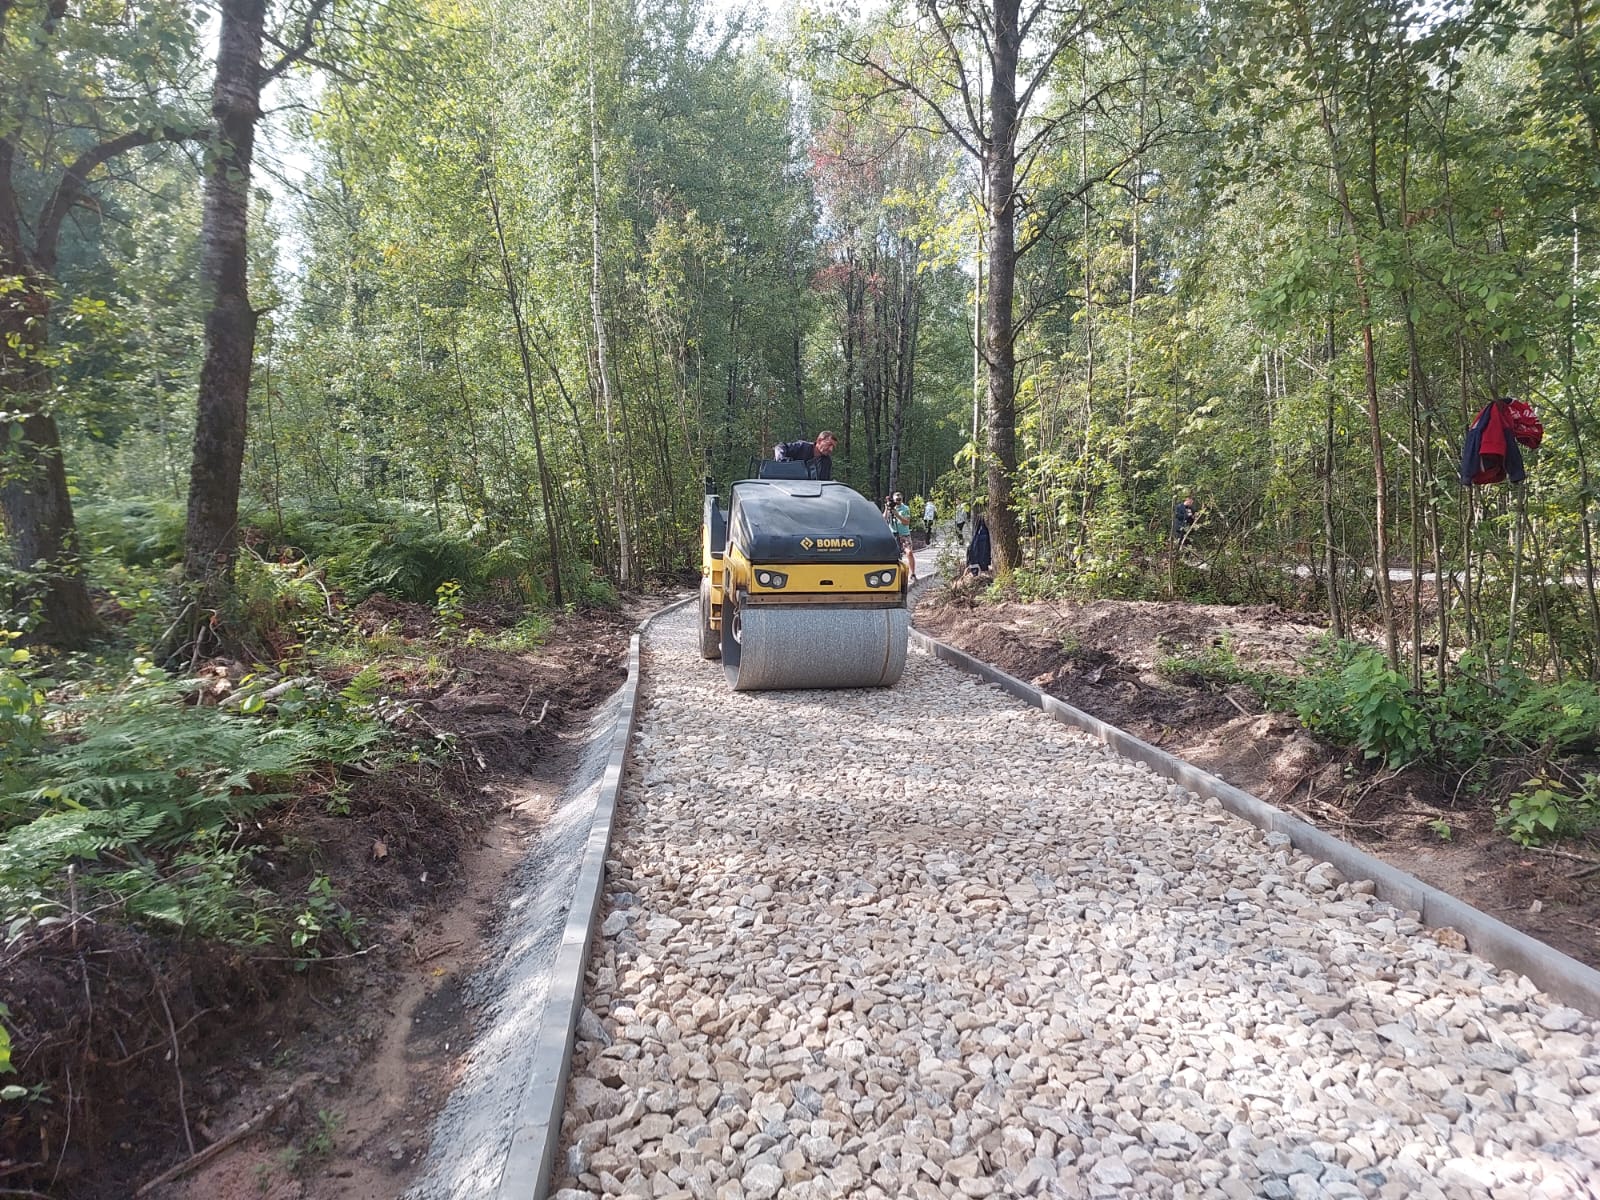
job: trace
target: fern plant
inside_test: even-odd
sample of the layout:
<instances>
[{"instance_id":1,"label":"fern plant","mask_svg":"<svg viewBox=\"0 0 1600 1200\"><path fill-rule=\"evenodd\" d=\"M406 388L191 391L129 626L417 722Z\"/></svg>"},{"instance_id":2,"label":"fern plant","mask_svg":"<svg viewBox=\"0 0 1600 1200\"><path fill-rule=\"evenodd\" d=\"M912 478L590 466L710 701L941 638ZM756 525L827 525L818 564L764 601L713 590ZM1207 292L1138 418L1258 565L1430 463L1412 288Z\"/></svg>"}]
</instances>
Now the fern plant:
<instances>
[{"instance_id":1,"label":"fern plant","mask_svg":"<svg viewBox=\"0 0 1600 1200\"><path fill-rule=\"evenodd\" d=\"M248 816L292 792L297 779L312 771L347 765L384 752L392 736L376 716L377 680L365 672L337 693L316 682L291 689L250 713L187 703L189 688L146 662L139 662L122 687L108 695L78 701L71 712L46 713L43 721L65 731L13 757L0 780L0 918L10 923L10 937L62 910L68 869L78 869L79 886L97 894L97 902L120 902L134 919L246 944L269 937L274 920L245 882L249 850L238 844Z\"/></svg>"}]
</instances>

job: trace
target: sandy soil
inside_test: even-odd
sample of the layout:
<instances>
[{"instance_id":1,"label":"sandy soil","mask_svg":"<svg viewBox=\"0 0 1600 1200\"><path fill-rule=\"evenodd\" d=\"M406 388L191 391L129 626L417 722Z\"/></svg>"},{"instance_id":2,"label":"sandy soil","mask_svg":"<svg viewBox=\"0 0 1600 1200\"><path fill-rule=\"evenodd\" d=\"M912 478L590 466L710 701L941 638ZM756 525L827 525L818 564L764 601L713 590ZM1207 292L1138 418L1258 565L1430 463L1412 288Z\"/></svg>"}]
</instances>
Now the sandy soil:
<instances>
[{"instance_id":1,"label":"sandy soil","mask_svg":"<svg viewBox=\"0 0 1600 1200\"><path fill-rule=\"evenodd\" d=\"M1262 712L1254 694L1243 686L1220 688L1201 678L1156 671L1162 660L1227 644L1242 664L1290 671L1325 631L1305 615L1267 606L1235 607L1132 601L980 603L975 592L960 588L928 595L916 612L917 627L1328 830L1592 966L1600 967L1600 841L1541 851L1520 848L1494 829L1494 803L1530 773L1525 763L1508 763L1486 790L1463 783L1461 776L1415 768L1396 775L1306 732L1292 715Z\"/></svg>"}]
</instances>

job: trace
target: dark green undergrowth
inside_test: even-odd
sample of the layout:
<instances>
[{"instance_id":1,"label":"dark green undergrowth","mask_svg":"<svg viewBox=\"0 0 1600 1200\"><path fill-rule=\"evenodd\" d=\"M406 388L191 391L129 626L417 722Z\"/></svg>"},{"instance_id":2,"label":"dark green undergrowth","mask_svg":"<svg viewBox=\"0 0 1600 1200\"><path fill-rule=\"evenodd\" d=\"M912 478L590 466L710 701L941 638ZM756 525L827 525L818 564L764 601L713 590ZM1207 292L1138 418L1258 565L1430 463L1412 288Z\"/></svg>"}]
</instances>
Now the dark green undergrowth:
<instances>
[{"instance_id":1,"label":"dark green undergrowth","mask_svg":"<svg viewBox=\"0 0 1600 1200\"><path fill-rule=\"evenodd\" d=\"M442 603L421 638L396 637L355 618L327 584L325 568L296 556L280 562L245 553L226 612L232 657L162 668L150 656L176 611L169 569L130 540L130 563L101 549L88 564L105 637L89 649L65 655L23 645L37 613L0 608L0 962L6 983L0 1033L0 1153L15 1162L44 1161L64 1137L107 1138L110 1122L143 1129L144 1112L171 1111L161 1077L117 1065L180 1039L187 1059L199 1042L229 1035L216 1016L278 996L296 974L320 965L319 982L376 948L366 924L409 897L405 882L369 863L376 829L399 854L420 844L452 844L462 776L455 739L427 729L397 698L431 670L445 677L452 607ZM531 620L518 633L531 642L550 626ZM144 1146L149 1132L125 1135Z\"/></svg>"},{"instance_id":2,"label":"dark green undergrowth","mask_svg":"<svg viewBox=\"0 0 1600 1200\"><path fill-rule=\"evenodd\" d=\"M468 598L491 594L537 607L547 606L551 598L546 547L538 536L498 534L473 524L441 522L432 509L396 502L369 502L330 507L247 508L241 515L245 543L258 558L269 562L305 560L315 564L326 587L353 603L377 593L421 603L433 603L441 585L454 581ZM83 504L77 518L86 544L96 556L129 567L171 566L181 560L184 512L175 501L142 498ZM612 585L581 563L566 569L564 600L579 607L614 607L619 600Z\"/></svg>"},{"instance_id":3,"label":"dark green undergrowth","mask_svg":"<svg viewBox=\"0 0 1600 1200\"><path fill-rule=\"evenodd\" d=\"M404 749L377 715L376 674L364 672L338 691L312 678L268 688L266 680L248 681L221 706L199 702L200 687L139 660L112 686L57 685L12 649L0 672L0 917L8 942L93 909L168 932L248 946L291 942L299 910L254 884L248 869L255 851L252 820L262 809L294 794L300 781L313 774L331 776L358 765L370 771ZM301 942L293 948L314 956L316 949Z\"/></svg>"},{"instance_id":4,"label":"dark green undergrowth","mask_svg":"<svg viewBox=\"0 0 1600 1200\"><path fill-rule=\"evenodd\" d=\"M533 566L543 550L532 540L482 538L479 530L440 529L432 513L398 503L246 513L249 532L228 603L216 618L253 675L230 679L221 699L181 663L150 661L180 606L171 577L181 552L184 512L170 499L86 503L78 509L93 587L108 621L106 639L92 651L41 658L20 646L38 614L0 608L0 925L10 943L92 910L147 928L245 947L279 943L312 958L325 938L306 939L308 901L275 895L255 882L256 837L261 811L313 788L337 791L341 777L443 750L399 736L385 722L382 677L370 666L407 642L349 618L350 606L379 593L428 606L430 632L442 640L515 652L542 645L552 625L536 605L510 628L467 628L467 600L490 591L501 601L542 598L545 583ZM585 570L566 581L577 605L610 606L618 601L609 584ZM401 674L414 681L444 672L441 655L425 649L406 657ZM333 940L348 927L334 920L314 923Z\"/></svg>"},{"instance_id":5,"label":"dark green undergrowth","mask_svg":"<svg viewBox=\"0 0 1600 1200\"><path fill-rule=\"evenodd\" d=\"M1498 763L1536 762L1536 773L1498 805L1498 827L1521 845L1537 845L1600 828L1600 777L1589 771L1556 769L1559 763L1593 755L1600 746L1600 688L1588 680L1542 680L1517 667L1490 667L1480 656L1462 655L1443 690L1434 681L1419 694L1407 676L1391 669L1382 653L1370 645L1327 639L1303 664L1303 674L1291 676L1245 667L1226 643L1163 659L1157 670L1174 681L1191 685L1246 685L1265 708L1294 713L1304 727L1394 770L1417 765L1490 779Z\"/></svg>"}]
</instances>

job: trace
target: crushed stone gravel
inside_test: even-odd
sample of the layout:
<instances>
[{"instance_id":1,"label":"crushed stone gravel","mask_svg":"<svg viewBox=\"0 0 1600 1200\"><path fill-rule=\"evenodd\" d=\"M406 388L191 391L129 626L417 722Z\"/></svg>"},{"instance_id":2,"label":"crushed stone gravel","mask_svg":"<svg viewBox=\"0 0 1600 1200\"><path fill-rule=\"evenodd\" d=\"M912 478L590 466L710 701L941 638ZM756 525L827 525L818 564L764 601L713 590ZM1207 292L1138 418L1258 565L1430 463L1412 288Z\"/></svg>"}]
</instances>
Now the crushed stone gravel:
<instances>
[{"instance_id":1,"label":"crushed stone gravel","mask_svg":"<svg viewBox=\"0 0 1600 1200\"><path fill-rule=\"evenodd\" d=\"M590 964L552 1194L559 1200L604 1196L709 1200L1014 1196L1553 1200L1600 1196L1600 1024L1458 948L1460 940L1376 899L1370 881L1350 880L1071 730L917 651L891 691L731 693L717 664L699 658L693 609L657 621L647 633L640 721L608 868L606 900Z\"/></svg>"}]
</instances>

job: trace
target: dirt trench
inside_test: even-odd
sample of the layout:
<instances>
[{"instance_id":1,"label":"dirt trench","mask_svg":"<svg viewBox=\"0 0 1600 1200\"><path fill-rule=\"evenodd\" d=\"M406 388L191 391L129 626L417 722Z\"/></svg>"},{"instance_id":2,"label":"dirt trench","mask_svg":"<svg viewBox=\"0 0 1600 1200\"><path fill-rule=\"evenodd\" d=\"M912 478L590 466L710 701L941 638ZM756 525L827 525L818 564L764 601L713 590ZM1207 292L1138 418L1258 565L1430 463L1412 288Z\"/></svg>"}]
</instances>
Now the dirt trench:
<instances>
[{"instance_id":1,"label":"dirt trench","mask_svg":"<svg viewBox=\"0 0 1600 1200\"><path fill-rule=\"evenodd\" d=\"M399 653L380 664L386 688L407 702L416 731L453 734L455 752L350 780L338 805L317 779L263 817L256 880L293 905L319 873L362 924L345 952L312 966L108 925L84 927L0 959L0 989L20 1030L18 1070L62 1101L44 1108L45 1122L30 1128L15 1113L1 1133L0 1189L22 1187L65 1200L126 1200L173 1165L224 1141L224 1152L149 1194L167 1200L391 1200L405 1191L425 1155L433 1119L454 1086L476 1015L463 995L492 935L504 887L562 788L592 711L622 685L635 613L595 612L559 617L544 644L530 653L487 648L518 614L475 610L457 636L440 641L431 609L374 597L351 614L366 634L380 633Z\"/></svg>"}]
</instances>

